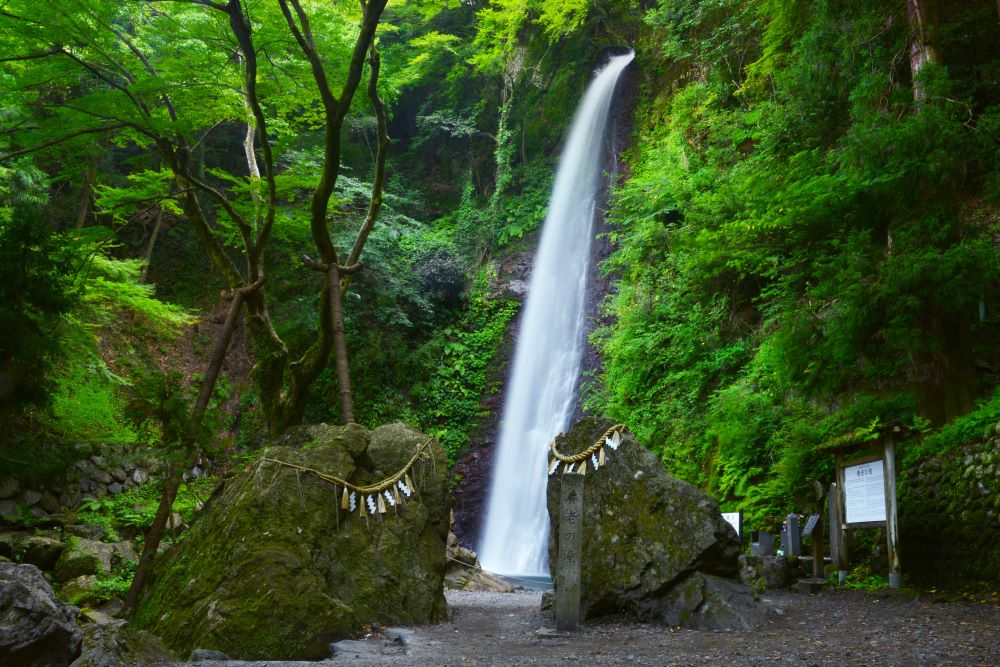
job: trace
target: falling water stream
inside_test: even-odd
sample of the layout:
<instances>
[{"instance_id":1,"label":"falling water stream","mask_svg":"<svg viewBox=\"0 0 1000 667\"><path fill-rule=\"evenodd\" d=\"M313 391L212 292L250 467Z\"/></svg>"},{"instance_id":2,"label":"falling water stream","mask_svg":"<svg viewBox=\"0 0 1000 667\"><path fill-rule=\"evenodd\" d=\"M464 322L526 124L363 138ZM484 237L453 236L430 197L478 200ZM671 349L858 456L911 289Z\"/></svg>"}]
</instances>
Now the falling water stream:
<instances>
[{"instance_id":1,"label":"falling water stream","mask_svg":"<svg viewBox=\"0 0 1000 667\"><path fill-rule=\"evenodd\" d=\"M566 429L574 408L586 333L586 296L595 210L601 189L607 121L619 76L634 57L632 53L614 57L597 72L578 109L559 166L535 261L520 325L510 380L507 387L499 441L494 460L494 471L479 552L483 569L508 575L545 576L549 573L547 553L549 522L546 506L547 454L549 440Z\"/></svg>"}]
</instances>

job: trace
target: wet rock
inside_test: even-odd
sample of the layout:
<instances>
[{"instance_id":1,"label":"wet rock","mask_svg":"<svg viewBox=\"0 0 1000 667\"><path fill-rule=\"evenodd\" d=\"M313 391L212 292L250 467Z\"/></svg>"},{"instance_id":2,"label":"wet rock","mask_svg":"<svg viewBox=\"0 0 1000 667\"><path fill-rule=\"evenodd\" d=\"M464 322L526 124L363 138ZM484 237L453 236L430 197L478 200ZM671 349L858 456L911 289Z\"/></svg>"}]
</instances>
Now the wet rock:
<instances>
[{"instance_id":1,"label":"wet rock","mask_svg":"<svg viewBox=\"0 0 1000 667\"><path fill-rule=\"evenodd\" d=\"M38 568L29 564L0 563L0 664L30 667L62 667L69 664L80 654L81 634L76 624L77 609L63 604L55 597L50 586Z\"/></svg>"},{"instance_id":2,"label":"wet rock","mask_svg":"<svg viewBox=\"0 0 1000 667\"><path fill-rule=\"evenodd\" d=\"M487 507L492 468L493 451L491 442L488 447L475 451L456 463L453 473L458 480L455 491L455 507L456 521L453 529L460 543L467 545L475 545L480 535L482 519ZM491 411L502 411L502 403L498 400L490 407Z\"/></svg>"},{"instance_id":3,"label":"wet rock","mask_svg":"<svg viewBox=\"0 0 1000 667\"><path fill-rule=\"evenodd\" d=\"M133 623L162 637L167 645L183 655L196 648L218 650L239 659L320 659L328 656L330 642L360 634L365 624L413 624L441 621L446 614L443 586L449 507L446 457L438 444L434 442L409 475L419 491L404 507L365 519L340 508L342 489L287 467L269 463L252 466L226 483L174 551L166 555L135 615ZM385 426L370 432L354 424L343 427L314 426L295 430L266 450L266 457L325 472L360 485L381 482L404 467L427 436L402 425Z\"/></svg>"},{"instance_id":4,"label":"wet rock","mask_svg":"<svg viewBox=\"0 0 1000 667\"><path fill-rule=\"evenodd\" d=\"M722 519L717 503L694 486L665 474L660 460L626 431L618 450L606 449L607 465L595 471L589 463L585 480L583 530L581 609L585 618L628 612L640 619L700 629L747 628L763 621L765 608L750 587L738 581L739 540L734 530ZM555 441L563 454L574 454L589 448L612 424L606 421L587 417ZM547 492L549 514L552 526L549 550L550 562L557 563L560 484L561 472L549 477Z\"/></svg>"}]
</instances>

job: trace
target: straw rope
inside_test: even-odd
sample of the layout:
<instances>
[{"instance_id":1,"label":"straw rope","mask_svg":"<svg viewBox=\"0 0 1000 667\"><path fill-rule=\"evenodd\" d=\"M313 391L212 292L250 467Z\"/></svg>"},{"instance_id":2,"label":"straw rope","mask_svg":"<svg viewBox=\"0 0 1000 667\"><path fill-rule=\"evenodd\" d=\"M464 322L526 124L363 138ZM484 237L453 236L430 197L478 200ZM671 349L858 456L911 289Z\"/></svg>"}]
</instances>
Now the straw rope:
<instances>
[{"instance_id":1,"label":"straw rope","mask_svg":"<svg viewBox=\"0 0 1000 667\"><path fill-rule=\"evenodd\" d=\"M263 457L258 460L258 465L264 462L268 462L294 469L302 473L308 474L327 482L344 488L362 495L376 495L392 488L401 480L407 480L407 486L412 487L407 479L408 473L419 459L429 457L424 451L434 439L430 438L418 446L414 454L406 465L395 474L375 484L363 486L354 485L347 481L314 469L267 457Z\"/></svg>"},{"instance_id":2,"label":"straw rope","mask_svg":"<svg viewBox=\"0 0 1000 667\"><path fill-rule=\"evenodd\" d=\"M555 438L550 443L550 447L553 457L562 463L576 463L587 459L600 449L606 444L606 439L611 436L616 432L622 432L625 428L625 424L616 424L608 429L594 444L584 451L574 455L564 455L557 450Z\"/></svg>"}]
</instances>

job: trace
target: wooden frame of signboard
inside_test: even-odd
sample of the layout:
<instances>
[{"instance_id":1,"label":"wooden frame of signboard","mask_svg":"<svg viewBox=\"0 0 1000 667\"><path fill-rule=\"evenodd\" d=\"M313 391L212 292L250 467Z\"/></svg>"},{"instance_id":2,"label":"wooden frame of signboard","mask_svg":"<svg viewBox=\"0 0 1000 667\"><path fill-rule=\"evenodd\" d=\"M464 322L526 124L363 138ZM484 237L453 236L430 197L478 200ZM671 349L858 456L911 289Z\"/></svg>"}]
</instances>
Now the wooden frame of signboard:
<instances>
[{"instance_id":1,"label":"wooden frame of signboard","mask_svg":"<svg viewBox=\"0 0 1000 667\"><path fill-rule=\"evenodd\" d=\"M830 486L829 501L831 558L837 564L839 582L843 583L847 575L848 559L846 543L846 530L886 526L890 588L899 588L901 584L901 568L899 550L898 514L896 488L895 440L904 435L906 428L897 423L881 426L877 439L869 441L844 444L832 448L836 455L836 469L837 481ZM874 485L870 483L847 478L848 471L853 471L862 479L870 474L874 483L879 471L882 478L881 496L884 500L884 515L880 518L869 518L876 515L875 508L867 497L861 498L852 497L852 512L848 512L848 486L853 486L852 493L860 496L862 492L870 494Z\"/></svg>"}]
</instances>

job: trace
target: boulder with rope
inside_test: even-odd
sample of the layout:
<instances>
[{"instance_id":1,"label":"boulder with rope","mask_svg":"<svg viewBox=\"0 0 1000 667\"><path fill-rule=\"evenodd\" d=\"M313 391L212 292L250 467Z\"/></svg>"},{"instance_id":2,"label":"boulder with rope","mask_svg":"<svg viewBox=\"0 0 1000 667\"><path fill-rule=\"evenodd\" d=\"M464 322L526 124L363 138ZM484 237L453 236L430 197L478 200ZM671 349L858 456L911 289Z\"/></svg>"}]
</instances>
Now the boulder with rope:
<instances>
[{"instance_id":1,"label":"boulder with rope","mask_svg":"<svg viewBox=\"0 0 1000 667\"><path fill-rule=\"evenodd\" d=\"M134 616L134 625L160 636L168 646L183 655L196 648L217 650L239 659L316 659L328 656L330 642L362 634L365 625L405 625L443 621L447 612L443 589L449 509L446 456L438 442L399 423L369 431L354 423L343 427L311 426L294 430L267 448L259 459L223 484L181 543L158 565L155 577Z\"/></svg>"},{"instance_id":2,"label":"boulder with rope","mask_svg":"<svg viewBox=\"0 0 1000 667\"><path fill-rule=\"evenodd\" d=\"M560 477L567 472L585 473L581 589L581 612L586 619L627 612L640 620L699 629L719 630L756 627L766 622L766 608L750 587L739 582L738 560L740 545L734 529L722 518L717 503L694 486L666 474L658 457L640 444L624 426L588 416L552 443L547 494L548 510L552 526L549 549L550 562L557 563L558 548Z\"/></svg>"}]
</instances>

